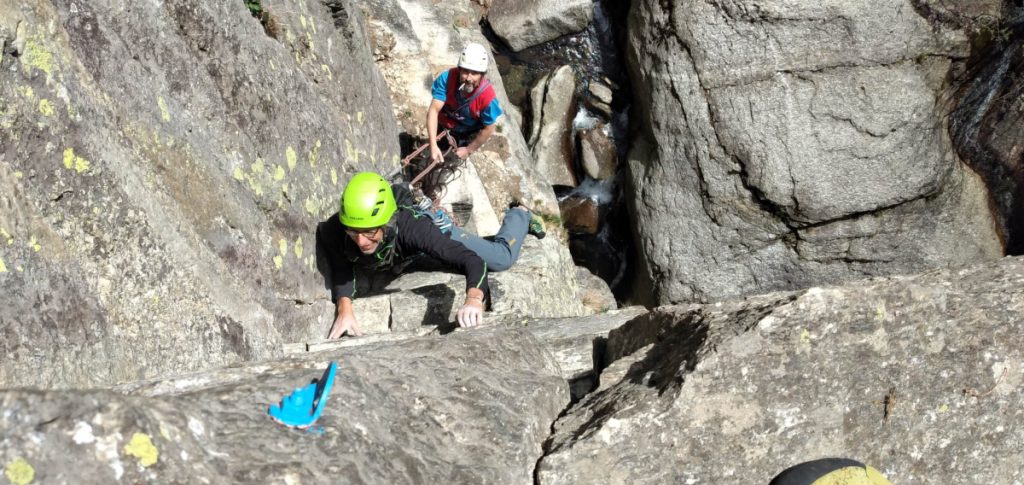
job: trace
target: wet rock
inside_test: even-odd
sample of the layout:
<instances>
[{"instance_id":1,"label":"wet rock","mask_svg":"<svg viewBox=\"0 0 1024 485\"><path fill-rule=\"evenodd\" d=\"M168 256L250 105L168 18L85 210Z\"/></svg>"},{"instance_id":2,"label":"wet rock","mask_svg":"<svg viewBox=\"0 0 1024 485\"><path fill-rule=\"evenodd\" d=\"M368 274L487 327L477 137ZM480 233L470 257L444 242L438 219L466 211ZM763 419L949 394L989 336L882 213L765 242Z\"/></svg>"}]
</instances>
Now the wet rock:
<instances>
[{"instance_id":1,"label":"wet rock","mask_svg":"<svg viewBox=\"0 0 1024 485\"><path fill-rule=\"evenodd\" d=\"M581 31L593 20L593 3L588 0L557 1L553 0L506 0L493 3L488 10L488 20L495 33L503 39L513 50L518 51L555 39L564 35Z\"/></svg>"},{"instance_id":2,"label":"wet rock","mask_svg":"<svg viewBox=\"0 0 1024 485\"><path fill-rule=\"evenodd\" d=\"M645 1L632 4L628 47L637 125L643 128L631 145L628 200L639 232L638 247L644 261L634 283L657 302L707 301L732 296L851 280L862 276L912 272L935 266L953 266L1000 257L1002 252L980 179L957 160L935 107L953 58L961 58L969 51L964 31L948 24L934 24L915 11L894 9L886 1L846 3L840 10L809 8L781 1L761 2L752 10L741 4L718 6L697 2L665 3ZM784 48L765 55L765 39Z\"/></svg>"},{"instance_id":3,"label":"wet rock","mask_svg":"<svg viewBox=\"0 0 1024 485\"><path fill-rule=\"evenodd\" d=\"M596 81L591 81L588 86L589 96L584 99L584 103L587 107L596 112L601 114L606 119L610 119L613 113L611 107L613 96L611 88L604 84Z\"/></svg>"},{"instance_id":4,"label":"wet rock","mask_svg":"<svg viewBox=\"0 0 1024 485\"><path fill-rule=\"evenodd\" d=\"M571 66L562 66L538 82L531 94L531 103L534 108L534 114L529 143L538 168L545 176L550 185L576 186L576 178L573 172L572 121L575 114L575 92L576 78Z\"/></svg>"},{"instance_id":5,"label":"wet rock","mask_svg":"<svg viewBox=\"0 0 1024 485\"><path fill-rule=\"evenodd\" d=\"M614 176L618 165L618 157L614 143L607 133L607 125L599 124L594 129L579 131L580 154L583 170L587 175L596 180L604 180Z\"/></svg>"},{"instance_id":6,"label":"wet rock","mask_svg":"<svg viewBox=\"0 0 1024 485\"><path fill-rule=\"evenodd\" d=\"M34 483L188 482L193 483L264 482L401 482L409 480L509 483L529 483L552 420L569 401L568 388L553 357L528 331L491 328L402 342L341 349L192 375L171 380L137 383L122 389L133 396L109 391L34 392L21 390L0 392L0 430L6 438L0 444L0 461L6 466L18 459L34 471ZM330 359L338 362L337 376L320 418L309 432L277 425L266 414L267 407L280 401L286 393L320 376Z\"/></svg>"},{"instance_id":7,"label":"wet rock","mask_svg":"<svg viewBox=\"0 0 1024 485\"><path fill-rule=\"evenodd\" d=\"M663 307L608 334L608 359L618 359L601 374L601 385L557 422L549 453L540 461L539 483L587 483L613 476L626 483L730 483L736 476L770 477L798 461L821 456L853 456L878 468L895 483L941 481L1000 483L1022 479L1016 458L1024 433L1021 391L1024 325L1018 317L1024 297L1024 259L1007 258L973 267L857 282L844 287L814 288L801 292L768 294L705 305Z\"/></svg>"},{"instance_id":8,"label":"wet rock","mask_svg":"<svg viewBox=\"0 0 1024 485\"><path fill-rule=\"evenodd\" d=\"M600 228L600 209L597 202L591 198L580 196L571 196L564 199L560 202L560 206L563 222L563 226L572 233L583 234L596 234Z\"/></svg>"}]
</instances>

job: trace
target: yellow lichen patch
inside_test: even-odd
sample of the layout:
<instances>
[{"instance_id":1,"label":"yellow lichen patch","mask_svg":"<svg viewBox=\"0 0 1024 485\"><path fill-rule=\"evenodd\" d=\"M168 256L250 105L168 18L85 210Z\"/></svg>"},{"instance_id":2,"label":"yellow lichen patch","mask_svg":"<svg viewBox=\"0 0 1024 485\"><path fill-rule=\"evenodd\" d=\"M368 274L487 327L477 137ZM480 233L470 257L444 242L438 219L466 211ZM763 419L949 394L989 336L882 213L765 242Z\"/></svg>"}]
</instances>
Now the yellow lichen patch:
<instances>
[{"instance_id":1,"label":"yellow lichen patch","mask_svg":"<svg viewBox=\"0 0 1024 485\"><path fill-rule=\"evenodd\" d=\"M276 67L273 61L274 60L268 60L268 63L271 70L276 70Z\"/></svg>"},{"instance_id":2,"label":"yellow lichen patch","mask_svg":"<svg viewBox=\"0 0 1024 485\"><path fill-rule=\"evenodd\" d=\"M363 112L359 111L361 112L357 112L357 122L361 125L363 124L364 116Z\"/></svg>"},{"instance_id":3,"label":"yellow lichen patch","mask_svg":"<svg viewBox=\"0 0 1024 485\"><path fill-rule=\"evenodd\" d=\"M283 260L282 256L278 255L277 255L273 257L273 261L275 266L277 269L281 269L283 266Z\"/></svg>"},{"instance_id":4,"label":"yellow lichen patch","mask_svg":"<svg viewBox=\"0 0 1024 485\"><path fill-rule=\"evenodd\" d=\"M310 27L312 31L314 34L317 33L317 28L315 22L316 21L312 18L310 18L309 21Z\"/></svg>"},{"instance_id":5,"label":"yellow lichen patch","mask_svg":"<svg viewBox=\"0 0 1024 485\"><path fill-rule=\"evenodd\" d=\"M263 173L265 166L263 161L261 158L257 158L255 162L252 163L250 167L253 173L257 175Z\"/></svg>"},{"instance_id":6,"label":"yellow lichen patch","mask_svg":"<svg viewBox=\"0 0 1024 485\"><path fill-rule=\"evenodd\" d=\"M23 172L19 171L15 171L14 174L15 178L19 179L23 178Z\"/></svg>"},{"instance_id":7,"label":"yellow lichen patch","mask_svg":"<svg viewBox=\"0 0 1024 485\"><path fill-rule=\"evenodd\" d=\"M321 64L321 68L326 74L328 78L328 80L333 80L333 73L329 66L326 64Z\"/></svg>"},{"instance_id":8,"label":"yellow lichen patch","mask_svg":"<svg viewBox=\"0 0 1024 485\"><path fill-rule=\"evenodd\" d=\"M250 187L253 192L258 196L263 194L263 190L262 185L255 177L251 176L247 176L247 180Z\"/></svg>"},{"instance_id":9,"label":"yellow lichen patch","mask_svg":"<svg viewBox=\"0 0 1024 485\"><path fill-rule=\"evenodd\" d=\"M17 88L22 94L25 98L31 100L35 97L33 88L30 86L24 86Z\"/></svg>"},{"instance_id":10,"label":"yellow lichen patch","mask_svg":"<svg viewBox=\"0 0 1024 485\"><path fill-rule=\"evenodd\" d=\"M316 201L311 198L307 198L304 203L304 206L307 212L312 215L317 215L319 211L319 205Z\"/></svg>"},{"instance_id":11,"label":"yellow lichen patch","mask_svg":"<svg viewBox=\"0 0 1024 485\"><path fill-rule=\"evenodd\" d=\"M287 165L290 171L294 169L297 163L297 155L294 149L289 146L286 150L286 155Z\"/></svg>"},{"instance_id":12,"label":"yellow lichen patch","mask_svg":"<svg viewBox=\"0 0 1024 485\"><path fill-rule=\"evenodd\" d=\"M314 50L314 44L312 36L309 32L305 32L305 44L307 49L311 51ZM315 53L313 57L315 58Z\"/></svg>"},{"instance_id":13,"label":"yellow lichen patch","mask_svg":"<svg viewBox=\"0 0 1024 485\"><path fill-rule=\"evenodd\" d=\"M170 116L167 104L164 99L160 95L157 98L158 105L161 112L161 119L165 122L170 122Z\"/></svg>"},{"instance_id":14,"label":"yellow lichen patch","mask_svg":"<svg viewBox=\"0 0 1024 485\"><path fill-rule=\"evenodd\" d=\"M245 179L245 175L243 171L240 167L236 167L233 173L234 178L239 181L243 181Z\"/></svg>"},{"instance_id":15,"label":"yellow lichen patch","mask_svg":"<svg viewBox=\"0 0 1024 485\"><path fill-rule=\"evenodd\" d=\"M74 157L74 152L72 148L66 148L63 153L63 164L66 169L70 169L73 167Z\"/></svg>"},{"instance_id":16,"label":"yellow lichen patch","mask_svg":"<svg viewBox=\"0 0 1024 485\"><path fill-rule=\"evenodd\" d=\"M90 166L90 162L86 159L80 156L75 155L72 148L66 148L63 152L63 163L66 169L74 169L77 173L82 173L88 170Z\"/></svg>"},{"instance_id":17,"label":"yellow lichen patch","mask_svg":"<svg viewBox=\"0 0 1024 485\"><path fill-rule=\"evenodd\" d=\"M11 235L4 228L0 227L0 237L2 237L6 239L7 240L7 244L10 245L13 243L13 239Z\"/></svg>"},{"instance_id":18,"label":"yellow lichen patch","mask_svg":"<svg viewBox=\"0 0 1024 485\"><path fill-rule=\"evenodd\" d=\"M303 255L304 250L303 245L303 241L300 236L296 241L294 247L294 252L297 258L301 259Z\"/></svg>"},{"instance_id":19,"label":"yellow lichen patch","mask_svg":"<svg viewBox=\"0 0 1024 485\"><path fill-rule=\"evenodd\" d=\"M137 458L139 462L143 467L147 467L158 462L159 452L152 442L150 436L144 433L135 433L129 443L124 446L123 450L126 455L132 456Z\"/></svg>"},{"instance_id":20,"label":"yellow lichen patch","mask_svg":"<svg viewBox=\"0 0 1024 485\"><path fill-rule=\"evenodd\" d=\"M275 165L274 176L274 180L276 181L280 181L284 179L285 175L285 171L283 167L279 165Z\"/></svg>"},{"instance_id":21,"label":"yellow lichen patch","mask_svg":"<svg viewBox=\"0 0 1024 485\"><path fill-rule=\"evenodd\" d=\"M301 25L303 29L307 28L307 23L306 19L304 15L300 15L300 25Z\"/></svg>"},{"instance_id":22,"label":"yellow lichen patch","mask_svg":"<svg viewBox=\"0 0 1024 485\"><path fill-rule=\"evenodd\" d=\"M800 335L799 339L801 343L805 344L809 344L811 335L809 331L807 329L803 329Z\"/></svg>"},{"instance_id":23,"label":"yellow lichen patch","mask_svg":"<svg viewBox=\"0 0 1024 485\"><path fill-rule=\"evenodd\" d=\"M29 247L34 250L33 251L37 252L41 250L41 246L34 235L31 235L28 243L28 247Z\"/></svg>"},{"instance_id":24,"label":"yellow lichen patch","mask_svg":"<svg viewBox=\"0 0 1024 485\"><path fill-rule=\"evenodd\" d=\"M54 68L53 58L53 54L48 51L42 42L42 35L37 35L25 41L25 48L22 62L24 66L37 69L46 73L48 77L51 76Z\"/></svg>"},{"instance_id":25,"label":"yellow lichen patch","mask_svg":"<svg viewBox=\"0 0 1024 485\"><path fill-rule=\"evenodd\" d=\"M289 186L286 182L285 184L282 184L281 190L283 194L287 196L287 195L289 191Z\"/></svg>"},{"instance_id":26,"label":"yellow lichen patch","mask_svg":"<svg viewBox=\"0 0 1024 485\"><path fill-rule=\"evenodd\" d=\"M5 475L10 482L16 485L25 485L33 481L35 472L33 467L28 462L22 458L17 458L6 466L5 471Z\"/></svg>"},{"instance_id":27,"label":"yellow lichen patch","mask_svg":"<svg viewBox=\"0 0 1024 485\"><path fill-rule=\"evenodd\" d=\"M90 162L84 158L80 156L76 156L75 159L74 168L78 173L82 173L86 171L90 168Z\"/></svg>"},{"instance_id":28,"label":"yellow lichen patch","mask_svg":"<svg viewBox=\"0 0 1024 485\"><path fill-rule=\"evenodd\" d=\"M38 107L39 110L44 116L49 117L53 116L55 111L52 103L48 99L42 98L44 99L40 99Z\"/></svg>"},{"instance_id":29,"label":"yellow lichen patch","mask_svg":"<svg viewBox=\"0 0 1024 485\"><path fill-rule=\"evenodd\" d=\"M279 249L279 253L283 256L287 255L288 247L288 242L285 238L281 238L278 243Z\"/></svg>"},{"instance_id":30,"label":"yellow lichen patch","mask_svg":"<svg viewBox=\"0 0 1024 485\"><path fill-rule=\"evenodd\" d=\"M333 185L337 185L338 181L338 176L335 168L331 168L330 174L331 180Z\"/></svg>"},{"instance_id":31,"label":"yellow lichen patch","mask_svg":"<svg viewBox=\"0 0 1024 485\"><path fill-rule=\"evenodd\" d=\"M4 273L8 271L8 270L3 259L1 257L0 260L0 273Z\"/></svg>"},{"instance_id":32,"label":"yellow lichen patch","mask_svg":"<svg viewBox=\"0 0 1024 485\"><path fill-rule=\"evenodd\" d=\"M944 413L948 412L949 408L950 407L946 404L942 404L938 409L939 414L940 413Z\"/></svg>"},{"instance_id":33,"label":"yellow lichen patch","mask_svg":"<svg viewBox=\"0 0 1024 485\"><path fill-rule=\"evenodd\" d=\"M308 155L308 159L310 166L315 167L317 162L319 158L319 151L321 147L321 142L318 138L315 143L314 148L310 151Z\"/></svg>"}]
</instances>

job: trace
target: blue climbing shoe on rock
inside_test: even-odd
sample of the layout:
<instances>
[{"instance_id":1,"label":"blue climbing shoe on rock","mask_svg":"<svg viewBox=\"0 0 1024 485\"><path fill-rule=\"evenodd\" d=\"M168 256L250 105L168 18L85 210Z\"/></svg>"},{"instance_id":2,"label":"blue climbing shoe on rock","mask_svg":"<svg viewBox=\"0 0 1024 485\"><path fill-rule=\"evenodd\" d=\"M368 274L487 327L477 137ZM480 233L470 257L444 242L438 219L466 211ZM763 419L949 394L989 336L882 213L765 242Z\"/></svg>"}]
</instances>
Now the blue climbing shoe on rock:
<instances>
[{"instance_id":1,"label":"blue climbing shoe on rock","mask_svg":"<svg viewBox=\"0 0 1024 485\"><path fill-rule=\"evenodd\" d=\"M337 366L335 362L331 362L320 379L316 379L305 387L297 388L283 398L279 405L271 405L268 410L268 415L273 419L284 425L299 428L306 428L313 424L321 415L327 400L327 396L333 385Z\"/></svg>"}]
</instances>

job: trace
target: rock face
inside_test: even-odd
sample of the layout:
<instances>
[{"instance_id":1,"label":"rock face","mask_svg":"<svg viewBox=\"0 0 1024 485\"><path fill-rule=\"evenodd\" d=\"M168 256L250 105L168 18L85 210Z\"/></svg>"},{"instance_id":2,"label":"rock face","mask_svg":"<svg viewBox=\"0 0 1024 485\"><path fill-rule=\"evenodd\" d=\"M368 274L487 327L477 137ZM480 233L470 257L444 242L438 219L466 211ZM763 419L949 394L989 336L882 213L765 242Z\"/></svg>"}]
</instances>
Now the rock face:
<instances>
[{"instance_id":1,"label":"rock face","mask_svg":"<svg viewBox=\"0 0 1024 485\"><path fill-rule=\"evenodd\" d=\"M616 359L601 375L601 388L583 400L556 423L556 433L537 474L540 483L587 483L609 481L628 483L730 483L742 476L762 483L794 463L827 456L855 457L878 468L895 483L1012 483L1024 479L1019 444L1024 438L1024 340L1020 312L1024 310L1024 259L1008 258L965 269L936 271L915 276L869 280L839 288L814 288L798 293L778 293L708 305L664 307L609 333L608 359Z\"/></svg>"},{"instance_id":2,"label":"rock face","mask_svg":"<svg viewBox=\"0 0 1024 485\"><path fill-rule=\"evenodd\" d=\"M504 0L492 2L488 12L488 20L495 33L499 35L515 52L533 46L538 45L565 35L583 30L593 19L593 2L589 0Z\"/></svg>"},{"instance_id":3,"label":"rock face","mask_svg":"<svg viewBox=\"0 0 1024 485\"><path fill-rule=\"evenodd\" d=\"M311 354L299 358L233 368L171 380L122 387L130 396L107 391L0 392L4 412L0 418L0 464L19 463L19 470L33 469L35 483L122 483L153 482L226 483L249 482L280 483L402 483L406 482L529 483L552 420L569 401L568 389L551 354L526 331L494 328L386 345L376 345ZM272 422L266 414L267 406L319 376L330 359L339 363L335 382L315 431L293 430Z\"/></svg>"},{"instance_id":4,"label":"rock face","mask_svg":"<svg viewBox=\"0 0 1024 485\"><path fill-rule=\"evenodd\" d=\"M0 5L0 127L0 289L0 386L93 386L176 373L276 355L282 342L306 333L319 309L309 304L325 297L312 249L315 224L332 212L347 176L360 169L381 170L395 166L398 152L397 133L384 83L374 66L355 1L266 3L263 25L241 3L185 0L130 5L32 0Z\"/></svg>"},{"instance_id":5,"label":"rock face","mask_svg":"<svg viewBox=\"0 0 1024 485\"><path fill-rule=\"evenodd\" d=\"M788 2L661 2L644 0L632 4L627 49L640 131L629 156L631 206L639 236L638 247L644 267L636 283L650 289L661 303L712 299L847 280L862 276L914 271L937 265L954 265L998 257L1002 252L987 205L987 192L976 176L961 166L942 127L935 100L954 58L962 58L968 50L963 32L923 17L914 7L922 2L871 0L808 7Z\"/></svg>"}]
</instances>

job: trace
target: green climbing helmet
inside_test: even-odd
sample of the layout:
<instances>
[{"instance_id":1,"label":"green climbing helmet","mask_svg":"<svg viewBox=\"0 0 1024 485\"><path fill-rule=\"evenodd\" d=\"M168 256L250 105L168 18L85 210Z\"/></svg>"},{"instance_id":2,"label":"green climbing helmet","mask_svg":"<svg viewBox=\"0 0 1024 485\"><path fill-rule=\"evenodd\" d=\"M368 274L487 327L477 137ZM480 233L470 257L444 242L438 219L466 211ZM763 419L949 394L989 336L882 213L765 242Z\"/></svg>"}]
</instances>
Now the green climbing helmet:
<instances>
[{"instance_id":1,"label":"green climbing helmet","mask_svg":"<svg viewBox=\"0 0 1024 485\"><path fill-rule=\"evenodd\" d=\"M354 175L347 184L341 198L339 214L340 222L347 227L357 229L367 229L386 225L396 211L397 205L390 184L380 175L370 172L361 172Z\"/></svg>"}]
</instances>

